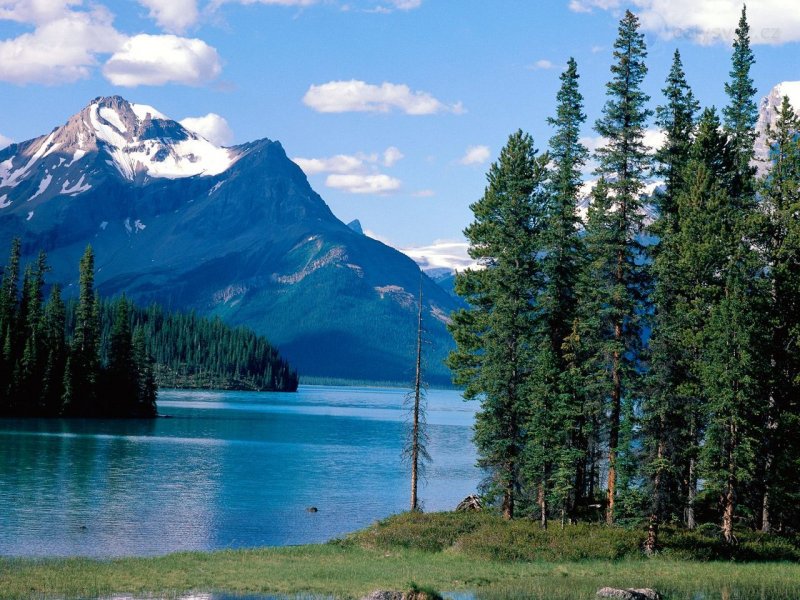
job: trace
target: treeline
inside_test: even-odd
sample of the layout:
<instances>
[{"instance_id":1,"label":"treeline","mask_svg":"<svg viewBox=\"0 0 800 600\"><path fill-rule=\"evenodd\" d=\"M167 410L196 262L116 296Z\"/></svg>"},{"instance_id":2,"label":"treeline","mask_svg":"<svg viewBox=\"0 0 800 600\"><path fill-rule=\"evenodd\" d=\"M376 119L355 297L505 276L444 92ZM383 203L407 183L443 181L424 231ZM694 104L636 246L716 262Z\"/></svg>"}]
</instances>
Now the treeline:
<instances>
[{"instance_id":1,"label":"treeline","mask_svg":"<svg viewBox=\"0 0 800 600\"><path fill-rule=\"evenodd\" d=\"M736 32L726 105L720 116L714 108L701 109L685 78L680 55L676 50L661 104L653 111L642 84L647 73L646 47L637 16L628 11L621 20L605 105L594 129L606 142L595 153L597 179L585 215L581 209L582 171L591 155L579 140L585 118L576 62L570 59L558 93L549 152L539 155L529 134L514 133L489 171L484 196L471 206L475 219L465 231L472 256L485 267L458 274L455 288L471 307L456 314L451 329L458 346L448 360L468 399L481 399L474 439L487 472L486 494L500 501L506 518L523 515L570 522L603 518L610 524L648 525L646 551L657 549L659 525L667 523L692 529L706 522L733 544L736 526L767 531L797 531L800 521L800 215L800 124L786 97L769 132L770 162L760 178L754 165L757 111L748 24L744 10ZM643 140L652 116L667 140L653 155ZM664 183L650 198L645 192L645 184L654 175Z\"/></svg>"},{"instance_id":2,"label":"treeline","mask_svg":"<svg viewBox=\"0 0 800 600\"><path fill-rule=\"evenodd\" d=\"M19 290L20 240L12 241L10 259L4 270L0 292L0 334L3 346L0 356L0 415L34 417L155 417L157 389L153 374L153 361L146 351L144 330L140 327L131 330L129 304L124 299L115 304L113 313L101 316L100 303L94 291L94 258L91 248L87 248L80 262L78 299L69 315L58 285L52 285L48 299L44 302L45 276L48 270L45 253L41 251L35 263L26 267ZM101 332L105 328L107 342L101 358Z\"/></svg>"},{"instance_id":3,"label":"treeline","mask_svg":"<svg viewBox=\"0 0 800 600\"><path fill-rule=\"evenodd\" d=\"M155 359L155 379L160 387L193 388L263 391L297 391L298 375L267 340L246 328L232 328L217 318L211 319L198 316L194 313L167 313L159 306L153 305L146 309L131 307L129 319L131 329L142 331L147 353ZM104 352L109 346L105 341L111 339L111 322L123 298L100 303L104 326L102 335Z\"/></svg>"}]
</instances>

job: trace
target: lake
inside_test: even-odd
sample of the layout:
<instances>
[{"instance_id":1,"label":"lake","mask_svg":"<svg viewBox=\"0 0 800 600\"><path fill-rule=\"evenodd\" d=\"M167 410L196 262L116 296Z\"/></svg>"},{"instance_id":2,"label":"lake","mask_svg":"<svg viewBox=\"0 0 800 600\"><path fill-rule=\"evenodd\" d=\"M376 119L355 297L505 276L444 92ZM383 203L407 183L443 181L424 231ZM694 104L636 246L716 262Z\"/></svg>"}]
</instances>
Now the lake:
<instances>
[{"instance_id":1,"label":"lake","mask_svg":"<svg viewBox=\"0 0 800 600\"><path fill-rule=\"evenodd\" d=\"M158 403L160 418L150 421L4 419L0 421L0 556L93 556L156 555L181 550L199 550L322 542L363 527L377 520L408 508L409 470L401 458L405 427L404 390L388 389L302 386L296 394L161 390ZM481 478L471 437L476 403L465 403L457 391L428 391L428 448L433 460L419 493L426 511L451 509L468 494L474 493Z\"/></svg>"}]
</instances>

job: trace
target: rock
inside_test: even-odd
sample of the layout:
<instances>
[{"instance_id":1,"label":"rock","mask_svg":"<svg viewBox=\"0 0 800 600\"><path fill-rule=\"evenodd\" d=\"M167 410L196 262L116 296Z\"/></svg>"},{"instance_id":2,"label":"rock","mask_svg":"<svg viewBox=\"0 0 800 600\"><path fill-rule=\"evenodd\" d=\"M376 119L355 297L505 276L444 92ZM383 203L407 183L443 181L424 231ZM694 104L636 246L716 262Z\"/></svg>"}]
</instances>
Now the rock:
<instances>
[{"instance_id":1,"label":"rock","mask_svg":"<svg viewBox=\"0 0 800 600\"><path fill-rule=\"evenodd\" d=\"M650 588L632 589L621 589L605 587L597 591L596 598L607 598L623 600L661 600L661 595L656 591Z\"/></svg>"},{"instance_id":2,"label":"rock","mask_svg":"<svg viewBox=\"0 0 800 600\"><path fill-rule=\"evenodd\" d=\"M477 495L472 494L468 496L457 505L456 510L462 512L478 511L482 510L482 505L480 500Z\"/></svg>"},{"instance_id":3,"label":"rock","mask_svg":"<svg viewBox=\"0 0 800 600\"><path fill-rule=\"evenodd\" d=\"M310 513L314 513L318 512L318 508L314 506L310 506L312 507L307 507L305 510Z\"/></svg>"},{"instance_id":4,"label":"rock","mask_svg":"<svg viewBox=\"0 0 800 600\"><path fill-rule=\"evenodd\" d=\"M405 596L402 592L394 591L387 591L379 590L375 591L364 597L360 600L405 600Z\"/></svg>"}]
</instances>

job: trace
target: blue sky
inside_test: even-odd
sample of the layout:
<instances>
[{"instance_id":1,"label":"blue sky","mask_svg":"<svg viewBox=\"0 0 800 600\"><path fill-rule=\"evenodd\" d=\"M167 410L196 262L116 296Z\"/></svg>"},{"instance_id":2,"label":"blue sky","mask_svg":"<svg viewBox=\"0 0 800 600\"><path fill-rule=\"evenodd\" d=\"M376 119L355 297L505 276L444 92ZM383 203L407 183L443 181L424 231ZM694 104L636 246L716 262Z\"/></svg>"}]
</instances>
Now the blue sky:
<instances>
[{"instance_id":1,"label":"blue sky","mask_svg":"<svg viewBox=\"0 0 800 600\"><path fill-rule=\"evenodd\" d=\"M135 102L153 105L174 119L212 115L199 123L210 136L230 145L264 137L279 140L308 173L312 185L343 221L359 218L371 234L400 248L463 240L461 232L470 220L469 204L482 195L486 170L510 133L518 128L531 132L542 150L551 134L545 119L553 113L559 74L569 56L577 58L589 117L585 133L588 144L594 143L591 127L602 107L618 20L625 7L640 13L649 48L647 89L656 105L675 47L682 51L689 81L703 105L723 105L731 39L742 5L734 0L494 0L97 0L0 0L0 139L21 141L39 135L64 121L98 95L119 94ZM753 75L761 96L782 80L800 80L800 4L795 0L753 0L749 4L757 62Z\"/></svg>"}]
</instances>

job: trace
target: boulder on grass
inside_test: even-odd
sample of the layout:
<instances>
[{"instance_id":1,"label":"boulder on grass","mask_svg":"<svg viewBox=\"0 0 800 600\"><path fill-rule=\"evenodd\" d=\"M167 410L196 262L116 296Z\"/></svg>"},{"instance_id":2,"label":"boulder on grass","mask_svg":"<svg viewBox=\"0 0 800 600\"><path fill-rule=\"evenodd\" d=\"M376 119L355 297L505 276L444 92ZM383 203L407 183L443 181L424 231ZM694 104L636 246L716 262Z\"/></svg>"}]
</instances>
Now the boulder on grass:
<instances>
[{"instance_id":1,"label":"boulder on grass","mask_svg":"<svg viewBox=\"0 0 800 600\"><path fill-rule=\"evenodd\" d=\"M606 598L620 600L661 600L661 595L656 591L650 588L632 589L621 589L605 587L597 591L596 598Z\"/></svg>"},{"instance_id":2,"label":"boulder on grass","mask_svg":"<svg viewBox=\"0 0 800 600\"><path fill-rule=\"evenodd\" d=\"M479 511L482 510L482 505L480 500L477 495L472 494L468 496L457 505L456 511L463 512Z\"/></svg>"}]
</instances>

